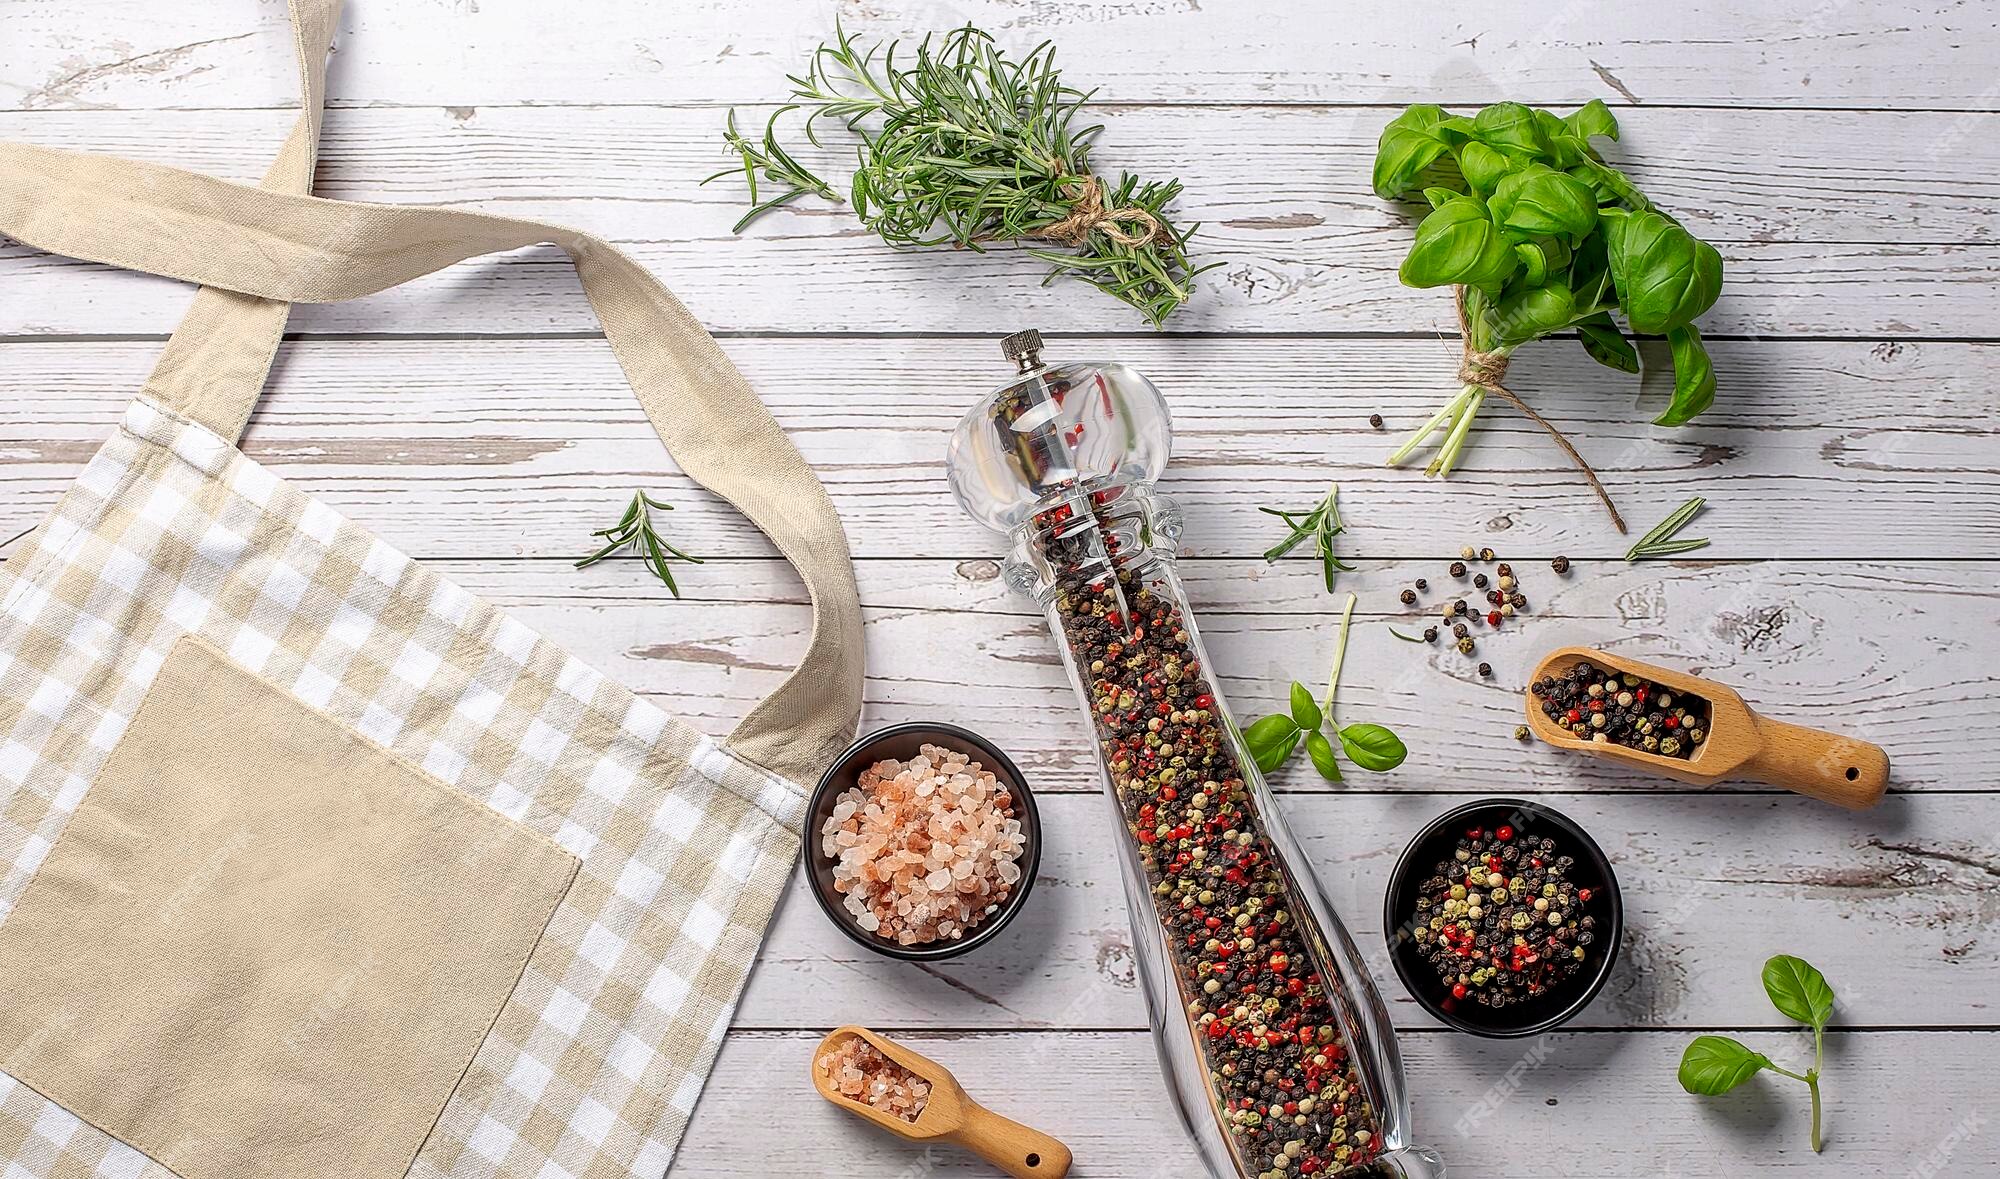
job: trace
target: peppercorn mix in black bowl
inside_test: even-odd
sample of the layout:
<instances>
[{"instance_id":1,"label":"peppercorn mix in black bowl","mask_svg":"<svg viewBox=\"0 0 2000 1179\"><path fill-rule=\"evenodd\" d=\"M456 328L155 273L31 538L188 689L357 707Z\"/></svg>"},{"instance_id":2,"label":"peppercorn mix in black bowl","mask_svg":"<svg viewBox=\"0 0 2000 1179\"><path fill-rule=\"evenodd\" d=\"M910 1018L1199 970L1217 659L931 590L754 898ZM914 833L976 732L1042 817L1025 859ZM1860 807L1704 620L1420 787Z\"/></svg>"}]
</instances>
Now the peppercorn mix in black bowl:
<instances>
[{"instance_id":1,"label":"peppercorn mix in black bowl","mask_svg":"<svg viewBox=\"0 0 2000 1179\"><path fill-rule=\"evenodd\" d=\"M1534 1035L1561 1025L1589 1005L1611 975L1623 936L1622 899L1608 857L1580 826L1554 809L1528 800L1501 798L1476 801L1445 813L1426 826L1407 846L1392 872L1385 899L1384 924L1392 961L1406 989L1421 1006L1447 1025L1475 1035L1498 1038Z\"/></svg>"}]
</instances>

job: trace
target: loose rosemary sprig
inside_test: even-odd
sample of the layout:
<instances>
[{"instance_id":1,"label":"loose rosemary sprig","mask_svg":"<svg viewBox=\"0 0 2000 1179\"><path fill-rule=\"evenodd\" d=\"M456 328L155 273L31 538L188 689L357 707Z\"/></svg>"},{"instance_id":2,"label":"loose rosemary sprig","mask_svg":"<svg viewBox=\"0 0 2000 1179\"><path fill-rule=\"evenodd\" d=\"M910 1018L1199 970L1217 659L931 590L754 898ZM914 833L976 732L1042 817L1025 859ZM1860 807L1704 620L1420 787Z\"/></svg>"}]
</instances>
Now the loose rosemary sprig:
<instances>
[{"instance_id":1,"label":"loose rosemary sprig","mask_svg":"<svg viewBox=\"0 0 2000 1179\"><path fill-rule=\"evenodd\" d=\"M683 551L661 538L650 519L650 509L673 511L672 505L652 498L643 491L637 491L616 525L592 533L608 542L602 548L575 563L576 568L585 568L628 546L641 557L648 569L665 584L675 598L681 597L669 564L670 558L698 564L703 560Z\"/></svg>"},{"instance_id":2,"label":"loose rosemary sprig","mask_svg":"<svg viewBox=\"0 0 2000 1179\"><path fill-rule=\"evenodd\" d=\"M789 76L794 102L773 113L759 143L737 132L732 111L724 135L740 163L703 181L741 174L749 185L752 207L735 229L806 194L839 203L836 187L801 164L778 140L777 123L791 111L803 110L806 140L819 147L818 121L828 117L861 139L848 196L863 224L895 247L945 246L979 250L994 240L1044 243L1028 252L1053 267L1045 282L1068 273L1141 310L1156 327L1189 298L1196 273L1184 249L1195 227L1176 228L1164 210L1182 190L1178 181L1143 181L1128 174L1112 185L1092 173L1088 154L1102 127L1072 125L1090 94L1062 85L1051 44L1044 42L1018 61L1009 58L986 32L967 26L919 44L909 65L898 65L896 42L862 49L837 23L834 43L815 50L803 74ZM759 194L759 178L779 189L774 195Z\"/></svg>"},{"instance_id":3,"label":"loose rosemary sprig","mask_svg":"<svg viewBox=\"0 0 2000 1179\"><path fill-rule=\"evenodd\" d=\"M1340 561L1334 554L1334 538L1344 532L1344 525L1339 515L1337 503L1338 487L1333 484L1326 495L1315 508L1304 512L1289 512L1261 506L1257 511L1281 519L1291 531L1286 539L1264 553L1267 562L1274 562L1282 558L1309 537L1314 539L1321 563L1326 591L1333 592L1337 572L1352 571L1353 567Z\"/></svg>"},{"instance_id":4,"label":"loose rosemary sprig","mask_svg":"<svg viewBox=\"0 0 2000 1179\"><path fill-rule=\"evenodd\" d=\"M1704 507L1704 497L1696 496L1685 502L1665 519L1642 537L1629 549L1624 558L1627 562L1669 556L1703 547L1710 542L1705 538L1674 539L1676 534L1690 522Z\"/></svg>"}]
</instances>

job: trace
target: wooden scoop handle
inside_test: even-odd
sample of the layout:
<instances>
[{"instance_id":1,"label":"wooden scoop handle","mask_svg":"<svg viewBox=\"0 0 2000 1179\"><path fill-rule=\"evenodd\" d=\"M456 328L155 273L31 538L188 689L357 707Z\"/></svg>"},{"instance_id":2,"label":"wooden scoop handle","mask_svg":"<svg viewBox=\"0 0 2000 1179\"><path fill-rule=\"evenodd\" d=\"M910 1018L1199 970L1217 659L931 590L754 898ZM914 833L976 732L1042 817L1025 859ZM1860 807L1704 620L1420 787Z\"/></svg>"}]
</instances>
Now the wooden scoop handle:
<instances>
[{"instance_id":1,"label":"wooden scoop handle","mask_svg":"<svg viewBox=\"0 0 2000 1179\"><path fill-rule=\"evenodd\" d=\"M1888 783L1889 758L1880 746L1853 738L1758 716L1755 723L1762 747L1745 763L1742 772L1750 778L1858 811L1879 803Z\"/></svg>"},{"instance_id":2,"label":"wooden scoop handle","mask_svg":"<svg viewBox=\"0 0 2000 1179\"><path fill-rule=\"evenodd\" d=\"M1070 1169L1073 1160L1069 1149L1052 1137L990 1111L967 1099L963 1124L948 1135L951 1140L983 1158L1016 1179L1062 1179Z\"/></svg>"}]
</instances>

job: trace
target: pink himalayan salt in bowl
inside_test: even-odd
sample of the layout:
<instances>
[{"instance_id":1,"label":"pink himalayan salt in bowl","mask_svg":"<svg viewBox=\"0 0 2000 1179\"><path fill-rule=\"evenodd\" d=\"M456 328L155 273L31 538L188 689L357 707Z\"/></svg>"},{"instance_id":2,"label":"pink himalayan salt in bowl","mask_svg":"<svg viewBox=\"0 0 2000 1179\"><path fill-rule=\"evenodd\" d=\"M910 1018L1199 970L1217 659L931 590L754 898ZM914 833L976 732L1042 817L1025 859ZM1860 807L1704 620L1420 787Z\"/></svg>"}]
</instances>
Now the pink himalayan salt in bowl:
<instances>
[{"instance_id":1,"label":"pink himalayan salt in bowl","mask_svg":"<svg viewBox=\"0 0 2000 1179\"><path fill-rule=\"evenodd\" d=\"M833 884L859 928L908 946L960 938L1003 904L1022 876L1017 862L1026 842L1008 789L968 752L927 743L908 762L888 758L863 770L856 786L842 793L821 829L822 853L833 860Z\"/></svg>"},{"instance_id":2,"label":"pink himalayan salt in bowl","mask_svg":"<svg viewBox=\"0 0 2000 1179\"><path fill-rule=\"evenodd\" d=\"M1039 861L1039 821L1033 798L1015 765L988 742L963 728L935 723L910 723L887 727L854 743L823 776L810 805L805 851L809 881L822 908L851 939L887 956L917 961L955 957L990 939L1018 910L1032 884Z\"/></svg>"}]
</instances>

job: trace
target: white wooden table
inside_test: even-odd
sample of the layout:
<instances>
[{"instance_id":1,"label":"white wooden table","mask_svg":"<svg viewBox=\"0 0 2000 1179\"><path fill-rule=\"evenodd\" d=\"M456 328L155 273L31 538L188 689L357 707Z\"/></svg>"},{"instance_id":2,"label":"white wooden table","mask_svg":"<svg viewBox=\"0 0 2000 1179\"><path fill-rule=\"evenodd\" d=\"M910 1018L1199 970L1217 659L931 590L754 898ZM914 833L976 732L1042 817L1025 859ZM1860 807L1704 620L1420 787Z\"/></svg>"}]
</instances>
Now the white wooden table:
<instances>
[{"instance_id":1,"label":"white wooden table","mask_svg":"<svg viewBox=\"0 0 2000 1179\"><path fill-rule=\"evenodd\" d=\"M996 580L998 542L958 515L941 478L946 430L1003 373L993 338L1038 324L1058 357L1114 355L1149 371L1170 394L1180 439L1165 485L1187 508L1187 571L1220 673L1240 709L1269 711L1285 681L1323 675L1335 607L1308 561L1265 568L1262 505L1303 506L1340 481L1361 604L1340 707L1399 729L1413 750L1402 770L1332 790L1295 766L1279 778L1288 811L1395 1008L1420 1130L1465 1175L1986 1175L2000 1167L2000 783L1991 752L2000 628L2000 304L2000 30L1992 7L1941 0L1329 6L1279 0L970 2L358 0L332 66L320 193L400 202L457 203L572 223L627 244L717 331L826 480L852 536L868 623L867 725L927 717L971 723L1014 752L1043 796L1048 849L1031 907L1001 941L964 961L918 969L859 953L800 895L783 906L674 1174L985 1174L962 1156L911 1153L813 1097L804 1070L817 1035L848 1020L906 1035L994 1105L1067 1139L1084 1177L1192 1174L1148 1044L1111 840L1082 725L1038 615ZM746 523L669 472L558 254L531 250L348 306L302 307L247 450L696 724L722 733L803 648L798 585ZM1728 289L1706 322L1722 385L1716 408L1689 429L1649 427L1660 397L1556 341L1526 350L1510 382L1581 443L1641 529L1692 493L1710 497L1700 560L1634 565L1558 452L1520 418L1496 408L1449 486L1383 467L1371 411L1405 431L1449 391L1448 300L1395 282L1410 226L1367 190L1375 133L1405 101L1479 104L1505 97L1552 105L1604 98L1627 129L1615 158L1726 256ZM1053 36L1074 80L1103 86L1101 166L1183 176L1201 256L1224 263L1164 335L1082 286L1044 288L1024 257L891 253L841 214L801 208L731 236L741 190L695 182L717 166L724 106L770 102L837 15L857 33L911 34L973 18L1019 46ZM1467 797L1506 791L1547 799L1593 830L1618 862L1631 920L1616 978L1576 1024L1535 1044L1481 1042L1442 1029L1410 1004L1379 951L1382 872L1418 824ZM114 151L254 179L290 124L293 77L282 3L0 0L0 138ZM1770 790L1686 790L1511 740L1525 670L1559 642L1600 643L1723 677L1773 712L1877 740L1893 757L1894 791L1877 811L1853 816ZM38 255L0 245L0 536L36 521L112 425L189 296L183 287ZM1810 1051L1762 996L1759 965L1778 950L1809 956L1841 996L1828 1076L1828 1153L1807 1151L1804 1091L1782 1080L1709 1101L1680 1093L1673 1069L1694 1033L1725 1029L1794 1066ZM1397 590L1468 543L1490 544L1524 570L1533 617L1481 645L1495 678L1388 636ZM708 559L673 603L629 561L575 572L569 562L639 485L675 501L674 534ZM1579 567L1561 582L1545 566L1559 552Z\"/></svg>"}]
</instances>

